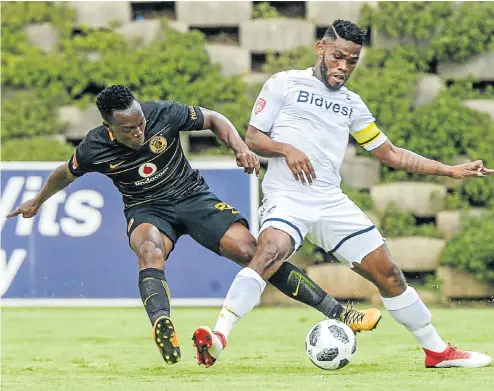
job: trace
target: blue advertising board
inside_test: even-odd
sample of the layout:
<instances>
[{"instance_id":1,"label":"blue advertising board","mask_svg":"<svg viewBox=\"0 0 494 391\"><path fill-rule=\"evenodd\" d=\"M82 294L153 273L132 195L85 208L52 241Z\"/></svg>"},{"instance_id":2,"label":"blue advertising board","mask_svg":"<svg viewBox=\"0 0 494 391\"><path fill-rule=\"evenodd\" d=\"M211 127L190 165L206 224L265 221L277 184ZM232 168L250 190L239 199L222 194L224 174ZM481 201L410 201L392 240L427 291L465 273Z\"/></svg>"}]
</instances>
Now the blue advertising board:
<instances>
[{"instance_id":1,"label":"blue advertising board","mask_svg":"<svg viewBox=\"0 0 494 391\"><path fill-rule=\"evenodd\" d=\"M25 219L20 216L10 219L4 217L23 202L33 197L41 187L53 169L62 163L19 163L3 163L1 169L1 188L0 219L1 241L0 268L0 294L4 305L51 303L59 305L95 305L112 303L130 305L139 303L137 259L128 244L122 197L109 179L99 174L87 174L47 200L35 218ZM172 296L172 305L220 305L239 267L232 262L202 247L187 236L182 236L167 262L166 274ZM222 200L234 206L248 219L254 234L257 226L258 185L255 176L248 176L232 162L192 162L193 167L199 169L212 190Z\"/></svg>"}]
</instances>

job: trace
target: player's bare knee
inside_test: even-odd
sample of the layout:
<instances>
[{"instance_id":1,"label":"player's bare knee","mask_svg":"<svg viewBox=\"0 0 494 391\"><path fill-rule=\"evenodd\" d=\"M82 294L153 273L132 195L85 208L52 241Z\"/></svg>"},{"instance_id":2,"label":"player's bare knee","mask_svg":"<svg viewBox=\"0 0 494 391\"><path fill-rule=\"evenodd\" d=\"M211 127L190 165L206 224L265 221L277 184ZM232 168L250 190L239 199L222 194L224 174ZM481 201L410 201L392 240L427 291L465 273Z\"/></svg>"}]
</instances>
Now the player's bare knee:
<instances>
[{"instance_id":1,"label":"player's bare knee","mask_svg":"<svg viewBox=\"0 0 494 391\"><path fill-rule=\"evenodd\" d=\"M252 260L255 254L257 246L255 239L251 238L254 240L249 240L248 242L244 242L239 245L239 254L240 256L239 261L242 265L247 266Z\"/></svg>"},{"instance_id":2,"label":"player's bare knee","mask_svg":"<svg viewBox=\"0 0 494 391\"><path fill-rule=\"evenodd\" d=\"M381 274L377 280L380 286L379 285L380 290L392 295L393 296L398 295L405 291L407 286L406 281L402 272L398 265L393 262L391 266L381 273Z\"/></svg>"},{"instance_id":3,"label":"player's bare knee","mask_svg":"<svg viewBox=\"0 0 494 391\"><path fill-rule=\"evenodd\" d=\"M280 258L282 255L282 253L280 245L274 240L267 240L269 241L265 241L262 245L262 252L267 263L268 262L273 262Z\"/></svg>"},{"instance_id":4,"label":"player's bare knee","mask_svg":"<svg viewBox=\"0 0 494 391\"><path fill-rule=\"evenodd\" d=\"M265 280L270 278L270 277L277 269L281 265L285 258L285 253L279 244L276 240L266 240L259 246L255 256L252 262L249 266L261 275Z\"/></svg>"},{"instance_id":5,"label":"player's bare knee","mask_svg":"<svg viewBox=\"0 0 494 391\"><path fill-rule=\"evenodd\" d=\"M164 269L164 255L162 250L156 244L151 241L146 241L141 244L138 251L138 255L139 269L151 268Z\"/></svg>"}]
</instances>

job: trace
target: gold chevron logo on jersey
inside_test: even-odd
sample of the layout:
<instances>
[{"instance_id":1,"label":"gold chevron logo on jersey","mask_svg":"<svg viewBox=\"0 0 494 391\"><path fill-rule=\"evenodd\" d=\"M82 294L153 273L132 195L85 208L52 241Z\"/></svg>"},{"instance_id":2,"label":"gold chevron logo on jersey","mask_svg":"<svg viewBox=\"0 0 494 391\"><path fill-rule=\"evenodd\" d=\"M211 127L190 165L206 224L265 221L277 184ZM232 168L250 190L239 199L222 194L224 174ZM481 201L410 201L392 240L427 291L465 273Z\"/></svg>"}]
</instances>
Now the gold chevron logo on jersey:
<instances>
[{"instance_id":1,"label":"gold chevron logo on jersey","mask_svg":"<svg viewBox=\"0 0 494 391\"><path fill-rule=\"evenodd\" d=\"M149 147L152 153L158 154L162 152L166 149L167 145L167 140L162 136L158 135L153 137L152 137L149 142Z\"/></svg>"},{"instance_id":2,"label":"gold chevron logo on jersey","mask_svg":"<svg viewBox=\"0 0 494 391\"><path fill-rule=\"evenodd\" d=\"M125 162L123 161L121 162L120 162L116 164L110 164L110 169L112 169L116 168Z\"/></svg>"}]
</instances>

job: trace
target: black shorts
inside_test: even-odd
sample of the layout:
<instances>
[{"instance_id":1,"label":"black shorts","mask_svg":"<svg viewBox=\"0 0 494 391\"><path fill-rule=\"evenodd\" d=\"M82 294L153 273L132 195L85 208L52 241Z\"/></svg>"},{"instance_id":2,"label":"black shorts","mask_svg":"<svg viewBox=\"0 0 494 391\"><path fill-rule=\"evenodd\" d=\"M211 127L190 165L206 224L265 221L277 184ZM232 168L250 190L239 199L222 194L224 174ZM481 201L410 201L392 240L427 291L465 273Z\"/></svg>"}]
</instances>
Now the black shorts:
<instances>
[{"instance_id":1,"label":"black shorts","mask_svg":"<svg viewBox=\"0 0 494 391\"><path fill-rule=\"evenodd\" d=\"M152 224L172 240L174 246L180 235L189 235L197 242L208 249L218 254L220 242L226 232L233 223L240 222L248 228L248 222L240 213L230 205L222 201L213 193L208 190L200 190L200 191L183 199L171 203L158 200L129 208L124 211L127 222L127 233L129 240L134 229L141 224L146 223Z\"/></svg>"}]
</instances>

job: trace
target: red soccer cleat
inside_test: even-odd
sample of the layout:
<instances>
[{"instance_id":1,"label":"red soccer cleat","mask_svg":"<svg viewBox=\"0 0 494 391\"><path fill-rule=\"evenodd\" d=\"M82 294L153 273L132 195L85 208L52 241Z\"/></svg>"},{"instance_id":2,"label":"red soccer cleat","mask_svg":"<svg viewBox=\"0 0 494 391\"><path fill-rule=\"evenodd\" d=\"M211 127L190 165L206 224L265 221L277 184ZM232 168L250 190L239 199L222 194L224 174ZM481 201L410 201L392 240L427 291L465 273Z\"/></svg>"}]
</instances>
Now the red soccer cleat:
<instances>
[{"instance_id":1,"label":"red soccer cleat","mask_svg":"<svg viewBox=\"0 0 494 391\"><path fill-rule=\"evenodd\" d=\"M425 361L425 366L428 368L439 368L462 367L483 367L489 365L492 360L490 356L481 353L465 351L455 348L448 344L448 347L442 352L435 352L425 349L424 350L426 354Z\"/></svg>"},{"instance_id":2,"label":"red soccer cleat","mask_svg":"<svg viewBox=\"0 0 494 391\"><path fill-rule=\"evenodd\" d=\"M204 364L207 368L213 365L221 352L226 346L227 342L226 338L222 333L215 331L213 332L208 326L201 326L194 333L192 339L197 350L197 355L198 365Z\"/></svg>"}]
</instances>

